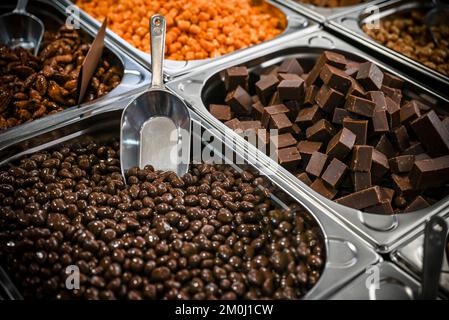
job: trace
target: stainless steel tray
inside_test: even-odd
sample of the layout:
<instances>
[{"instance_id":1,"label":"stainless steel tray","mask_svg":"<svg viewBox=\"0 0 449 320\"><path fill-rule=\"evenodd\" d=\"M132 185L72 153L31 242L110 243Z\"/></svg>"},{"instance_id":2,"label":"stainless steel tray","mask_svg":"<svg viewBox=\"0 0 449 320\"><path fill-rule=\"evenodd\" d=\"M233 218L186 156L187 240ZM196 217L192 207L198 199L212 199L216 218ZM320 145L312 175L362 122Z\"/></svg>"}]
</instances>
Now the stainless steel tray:
<instances>
[{"instance_id":1,"label":"stainless steel tray","mask_svg":"<svg viewBox=\"0 0 449 320\"><path fill-rule=\"evenodd\" d=\"M187 61L183 61L165 60L164 73L169 79L186 73L192 70L200 68L206 68L217 62L233 61L242 55L261 50L267 47L276 46L283 37L299 30L303 32L309 32L318 28L317 24L288 8L277 3L272 0L266 0L266 2L284 13L288 21L286 30L279 36L271 40L243 49L235 51L235 52L212 59L195 60ZM142 51L134 47L109 29L106 34L108 39L144 66L150 69L151 59L150 54ZM83 24L87 24L94 30L98 30L101 24L90 15L77 7L80 13L79 18ZM70 0L56 0L56 5L63 10L74 5Z\"/></svg>"},{"instance_id":2,"label":"stainless steel tray","mask_svg":"<svg viewBox=\"0 0 449 320\"><path fill-rule=\"evenodd\" d=\"M412 274L417 278L421 277L422 269L423 248L424 238L424 225L423 225L416 229L410 241L404 244L395 251L391 253L391 259L393 261ZM443 261L442 272L440 278L440 288L447 294L449 294L449 265L447 261L446 252ZM447 215L445 219L449 225L449 210L445 210Z\"/></svg>"},{"instance_id":3,"label":"stainless steel tray","mask_svg":"<svg viewBox=\"0 0 449 320\"><path fill-rule=\"evenodd\" d=\"M316 6L311 4L303 3L297 0L275 0L281 3L300 13L305 15L318 22L322 23L324 22L342 15L344 15L357 10L368 8L379 3L380 3L386 0L379 0L369 1L360 4L348 6L333 8L328 8Z\"/></svg>"},{"instance_id":4,"label":"stainless steel tray","mask_svg":"<svg viewBox=\"0 0 449 320\"><path fill-rule=\"evenodd\" d=\"M305 297L305 299L316 299L325 298L334 293L345 284L363 272L367 266L377 263L380 258L370 246L362 239L350 232L348 228L337 223L318 208L310 203L308 199L295 191L294 187L272 172L249 156L246 163L267 177L280 192L287 195L288 199L303 205L322 230L326 249L326 262L324 271L318 283ZM13 144L6 145L0 142L0 166L27 154L51 147L70 140L87 136L99 139L109 137L119 137L120 119L123 107L111 106L85 115L74 122L61 126L48 127L46 131L39 132L31 137L20 138ZM192 121L217 138L221 146L223 142L218 136L216 130L205 120L192 112ZM282 201L273 197L273 201L277 202L280 206L285 206ZM241 149L237 147L235 153L243 157ZM13 288L11 282L7 281L3 286ZM222 159L223 155L218 150L212 149ZM193 140L201 137L193 135ZM230 148L228 144L224 143L225 148ZM4 279L0 278L0 282Z\"/></svg>"},{"instance_id":5,"label":"stainless steel tray","mask_svg":"<svg viewBox=\"0 0 449 320\"><path fill-rule=\"evenodd\" d=\"M390 60L403 70L408 67L409 73L422 82L429 85L438 90L447 97L449 97L448 89L449 87L449 77L435 70L428 67L421 63L406 56L379 43L364 32L362 26L366 23L387 17L396 13L418 8L429 8L433 5L431 1L395 0L391 0L378 5L378 10L374 11L367 9L361 9L333 19L328 22L328 27L337 32L363 45Z\"/></svg>"},{"instance_id":6,"label":"stainless steel tray","mask_svg":"<svg viewBox=\"0 0 449 320\"><path fill-rule=\"evenodd\" d=\"M368 272L361 275L329 299L333 300L415 300L419 297L420 287L420 283L393 264L389 262L383 261L370 267ZM378 275L378 283L376 278Z\"/></svg>"},{"instance_id":7,"label":"stainless steel tray","mask_svg":"<svg viewBox=\"0 0 449 320\"><path fill-rule=\"evenodd\" d=\"M181 96L200 114L211 122L224 135L231 137L243 145L253 154L257 154L257 149L212 116L206 108L207 100L214 95L216 100L223 96L224 90L218 86L221 81L221 71L231 66L246 65L252 70L256 70L268 67L279 62L287 57L293 57L302 58L302 62L305 68L310 68L315 60L322 51L332 49L343 53L354 60L368 60L377 63L381 68L402 78L407 81L404 87L404 94L411 96L412 92L416 93L413 97L419 97L429 101L435 101L442 105L449 106L449 101L404 76L399 72L389 67L347 43L324 31L317 32L296 38L292 36L279 46L263 50L232 62L219 65L206 71L196 72L172 81L168 85L172 90ZM430 208L411 213L396 215L381 215L364 213L360 211L339 205L315 192L297 179L285 169L281 168L277 171L286 180L290 181L295 185L297 193L304 195L306 194L313 198L317 206L336 216L349 225L358 233L363 236L381 252L387 252L397 245L402 237L429 217L440 213L449 203L449 197L442 200ZM258 161L268 166L274 166L273 160L266 156L258 153Z\"/></svg>"},{"instance_id":8,"label":"stainless steel tray","mask_svg":"<svg viewBox=\"0 0 449 320\"><path fill-rule=\"evenodd\" d=\"M14 140L17 136L27 132L33 132L59 122L70 120L76 114L78 109L87 110L107 105L112 102L120 99L129 92L137 88L149 86L151 79L151 73L134 61L127 55L123 53L107 39L105 41L105 53L109 55L123 70L123 77L121 83L113 90L104 96L94 101L66 109L55 114L46 116L42 118L5 130L0 131L0 141ZM51 0L36 0L30 2L27 8L27 11L37 16L43 20L45 25L47 21L50 27L55 28L64 24L66 20L67 14ZM0 13L10 11L16 6L16 1L3 1L0 5ZM88 28L81 24L82 33L87 37L92 38L97 33L93 30Z\"/></svg>"}]
</instances>

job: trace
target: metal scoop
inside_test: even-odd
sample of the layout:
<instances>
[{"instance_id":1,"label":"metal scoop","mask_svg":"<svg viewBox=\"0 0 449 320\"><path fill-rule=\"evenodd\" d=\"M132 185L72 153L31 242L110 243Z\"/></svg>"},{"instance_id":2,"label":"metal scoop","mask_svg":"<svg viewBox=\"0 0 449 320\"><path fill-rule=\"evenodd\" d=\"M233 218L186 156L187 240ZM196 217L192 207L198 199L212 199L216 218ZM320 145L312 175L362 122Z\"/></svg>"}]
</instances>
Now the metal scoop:
<instances>
[{"instance_id":1,"label":"metal scoop","mask_svg":"<svg viewBox=\"0 0 449 320\"><path fill-rule=\"evenodd\" d=\"M449 14L449 5L441 3L441 1L437 0L433 0L433 8L426 14L425 19L425 23L428 27L432 40L438 48L439 44L438 39L434 33L432 27L437 25L448 24Z\"/></svg>"},{"instance_id":2,"label":"metal scoop","mask_svg":"<svg viewBox=\"0 0 449 320\"><path fill-rule=\"evenodd\" d=\"M19 0L14 11L0 16L0 43L4 44L13 49L20 47L27 49L34 49L33 52L36 56L42 39L44 34L44 25L40 19L29 13L27 13L25 9L29 0Z\"/></svg>"},{"instance_id":3,"label":"metal scoop","mask_svg":"<svg viewBox=\"0 0 449 320\"><path fill-rule=\"evenodd\" d=\"M187 107L182 100L167 90L163 83L163 65L166 25L165 18L159 14L150 18L152 79L152 84L149 90L139 96L124 109L121 121L121 168L124 178L128 169L135 166L142 168L146 165L152 165L156 170L173 171L181 176L187 173L190 156L190 115Z\"/></svg>"}]
</instances>

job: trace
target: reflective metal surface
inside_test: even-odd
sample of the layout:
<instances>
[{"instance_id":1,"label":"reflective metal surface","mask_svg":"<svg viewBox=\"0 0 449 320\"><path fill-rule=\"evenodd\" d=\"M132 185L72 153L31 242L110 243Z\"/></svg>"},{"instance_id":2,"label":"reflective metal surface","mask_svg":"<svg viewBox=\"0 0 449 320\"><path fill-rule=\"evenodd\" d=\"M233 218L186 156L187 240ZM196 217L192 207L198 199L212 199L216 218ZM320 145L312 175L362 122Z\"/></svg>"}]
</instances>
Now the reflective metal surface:
<instances>
[{"instance_id":1,"label":"reflective metal surface","mask_svg":"<svg viewBox=\"0 0 449 320\"><path fill-rule=\"evenodd\" d=\"M286 207L285 199L301 204L308 212L312 220L321 227L323 239L326 251L326 263L320 279L304 298L309 299L327 298L351 280L365 271L366 267L378 262L380 258L368 244L360 238L352 233L348 228L336 222L319 207L310 202L308 198L296 192L294 187L280 176L276 175L265 166L256 160L249 154L244 164L240 165L230 164L237 169L249 166L257 170L271 181L278 191L274 192L272 200L281 207ZM52 147L73 140L89 137L100 141L106 139L119 136L120 128L120 119L124 106L111 105L106 109L97 110L94 114L86 114L71 123L49 127L45 130L31 136L20 138L13 144L5 145L0 142L0 166L5 165L27 154ZM209 145L219 159L224 159L228 153L223 152L223 145L225 150L230 148L243 159L243 149L239 146L234 147L223 140L221 134L206 120L191 112L192 122L213 136L221 149L214 149L217 144ZM194 130L192 139L198 141L203 137L195 136L199 131Z\"/></svg>"},{"instance_id":2,"label":"reflective metal surface","mask_svg":"<svg viewBox=\"0 0 449 320\"><path fill-rule=\"evenodd\" d=\"M382 57L388 60L389 63L393 63L399 68L424 84L430 85L436 90L447 97L449 97L449 77L435 70L430 68L418 61L411 59L399 52L391 49L379 43L364 32L362 26L367 23L372 24L382 19L394 14L420 8L427 10L433 6L431 2L407 0L392 0L379 4L376 10L364 9L358 10L336 18L329 21L328 27L353 41L355 41L369 49L374 51Z\"/></svg>"},{"instance_id":3,"label":"reflective metal surface","mask_svg":"<svg viewBox=\"0 0 449 320\"><path fill-rule=\"evenodd\" d=\"M418 98L427 102L435 108L443 110L449 106L448 100L406 77L399 72L383 64L376 59L351 45L324 31L318 31L301 37L287 37L282 45L252 54L230 63L224 63L206 71L196 72L171 82L167 85L188 102L196 112L209 120L219 130L240 143L253 154L257 154L257 149L212 116L207 109L209 102L218 103L224 94L222 81L223 77L222 71L232 66L245 65L255 72L261 69L278 63L288 57L297 57L307 72L322 51L331 49L341 53L354 60L368 60L376 63L383 69L405 80L403 95L408 98ZM364 237L381 252L389 252L400 243L409 232L431 216L439 214L449 205L449 196L429 208L411 213L395 215L383 215L371 214L340 205L320 195L301 182L285 169L281 168L277 171L285 180L293 183L298 194L310 196L317 205L330 214L334 215L350 226L356 232ZM266 156L258 153L258 161L268 166L273 166L273 160Z\"/></svg>"},{"instance_id":4,"label":"reflective metal surface","mask_svg":"<svg viewBox=\"0 0 449 320\"><path fill-rule=\"evenodd\" d=\"M272 0L267 0L266 3L272 6L273 10L280 11L287 17L287 28L282 34L275 38L247 48L239 50L223 56L211 59L184 61L167 60L165 65L164 74L169 78L173 78L191 71L201 69L205 69L214 64L221 62L232 61L244 54L258 51L268 47L277 46L284 36L288 35L297 31L302 30L306 33L308 29L312 31L317 28L317 24L292 10ZM108 29L107 34L108 39L144 66L149 68L149 63L151 59L148 53L135 48L112 31ZM55 3L63 10L76 8L79 13L79 18L75 14L74 19L79 20L87 24L95 30L99 30L100 23L90 15L74 6L73 2L66 0L55 0Z\"/></svg>"}]
</instances>

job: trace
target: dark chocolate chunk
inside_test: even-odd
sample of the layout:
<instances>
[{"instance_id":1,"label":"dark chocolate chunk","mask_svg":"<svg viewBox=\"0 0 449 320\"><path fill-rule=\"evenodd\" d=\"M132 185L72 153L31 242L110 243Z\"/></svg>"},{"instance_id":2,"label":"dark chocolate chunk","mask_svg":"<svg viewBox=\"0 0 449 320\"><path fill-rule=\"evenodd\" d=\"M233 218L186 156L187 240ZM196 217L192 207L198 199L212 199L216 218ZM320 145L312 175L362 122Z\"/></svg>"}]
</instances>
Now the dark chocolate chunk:
<instances>
[{"instance_id":1,"label":"dark chocolate chunk","mask_svg":"<svg viewBox=\"0 0 449 320\"><path fill-rule=\"evenodd\" d=\"M264 108L264 111L262 115L262 119L261 121L263 126L267 128L269 124L270 120L273 115L284 113L288 113L289 111L289 109L283 104L278 104L280 105L275 105L267 107Z\"/></svg>"},{"instance_id":2,"label":"dark chocolate chunk","mask_svg":"<svg viewBox=\"0 0 449 320\"><path fill-rule=\"evenodd\" d=\"M213 117L214 116L217 119L221 121L228 121L232 119L232 115L231 108L227 105L223 105L211 104L209 107L209 111Z\"/></svg>"},{"instance_id":3,"label":"dark chocolate chunk","mask_svg":"<svg viewBox=\"0 0 449 320\"><path fill-rule=\"evenodd\" d=\"M438 187L443 185L449 181L449 155L431 159L427 159L415 161L413 168L409 174L411 182L414 188L419 190L427 188Z\"/></svg>"},{"instance_id":4,"label":"dark chocolate chunk","mask_svg":"<svg viewBox=\"0 0 449 320\"><path fill-rule=\"evenodd\" d=\"M341 93L331 88L326 85L323 85L319 90L316 96L316 103L326 112L332 114L335 108L341 106L344 102L344 95Z\"/></svg>"},{"instance_id":5,"label":"dark chocolate chunk","mask_svg":"<svg viewBox=\"0 0 449 320\"><path fill-rule=\"evenodd\" d=\"M305 184L309 186L312 184L312 180L310 178L307 174L308 173L303 172L301 173L296 175L296 179L297 178Z\"/></svg>"},{"instance_id":6,"label":"dark chocolate chunk","mask_svg":"<svg viewBox=\"0 0 449 320\"><path fill-rule=\"evenodd\" d=\"M420 141L425 147L429 155L436 157L444 155L449 154L449 131L443 124L436 113L433 110L411 122L411 126Z\"/></svg>"},{"instance_id":7,"label":"dark chocolate chunk","mask_svg":"<svg viewBox=\"0 0 449 320\"><path fill-rule=\"evenodd\" d=\"M400 119L401 123L406 124L420 117L421 115L417 100L413 100L401 107L400 114Z\"/></svg>"},{"instance_id":8,"label":"dark chocolate chunk","mask_svg":"<svg viewBox=\"0 0 449 320\"><path fill-rule=\"evenodd\" d=\"M375 149L382 153L388 158L390 158L397 154L394 147L386 135L382 135L379 140L379 141L376 146Z\"/></svg>"},{"instance_id":9,"label":"dark chocolate chunk","mask_svg":"<svg viewBox=\"0 0 449 320\"><path fill-rule=\"evenodd\" d=\"M377 205L382 202L381 195L379 186L374 186L369 188L361 190L340 198L335 200L337 203L357 209L363 209Z\"/></svg>"},{"instance_id":10,"label":"dark chocolate chunk","mask_svg":"<svg viewBox=\"0 0 449 320\"><path fill-rule=\"evenodd\" d=\"M279 81L277 77L273 75L267 75L259 80L255 85L256 90L257 94L258 95L260 100L264 105L268 105L269 102L273 94L276 90L276 86L278 85Z\"/></svg>"},{"instance_id":11,"label":"dark chocolate chunk","mask_svg":"<svg viewBox=\"0 0 449 320\"><path fill-rule=\"evenodd\" d=\"M302 132L302 129L295 123L293 123L291 130L293 135L296 139L300 139L299 138Z\"/></svg>"},{"instance_id":12,"label":"dark chocolate chunk","mask_svg":"<svg viewBox=\"0 0 449 320\"><path fill-rule=\"evenodd\" d=\"M371 91L367 93L368 98L375 103L375 110L385 110L386 108L386 101L385 94L381 91Z\"/></svg>"},{"instance_id":13,"label":"dark chocolate chunk","mask_svg":"<svg viewBox=\"0 0 449 320\"><path fill-rule=\"evenodd\" d=\"M277 88L280 100L282 101L287 100L303 100L305 91L304 81L303 79L299 79L297 80L284 80L280 82Z\"/></svg>"},{"instance_id":14,"label":"dark chocolate chunk","mask_svg":"<svg viewBox=\"0 0 449 320\"><path fill-rule=\"evenodd\" d=\"M313 84L320 84L316 82L321 72L322 67L326 64L328 64L340 69L344 69L346 65L346 58L342 55L335 52L328 51L324 51L310 72L306 80L306 85L309 86Z\"/></svg>"},{"instance_id":15,"label":"dark chocolate chunk","mask_svg":"<svg viewBox=\"0 0 449 320\"><path fill-rule=\"evenodd\" d=\"M252 108L252 101L251 97L246 90L239 86L235 90L228 93L225 100L226 104L228 104L237 115L246 116L251 114Z\"/></svg>"},{"instance_id":16,"label":"dark chocolate chunk","mask_svg":"<svg viewBox=\"0 0 449 320\"><path fill-rule=\"evenodd\" d=\"M363 145L356 145L353 149L353 154L351 163L351 167L350 165L352 171L356 171L367 172L371 170L373 150L373 146Z\"/></svg>"},{"instance_id":17,"label":"dark chocolate chunk","mask_svg":"<svg viewBox=\"0 0 449 320\"><path fill-rule=\"evenodd\" d=\"M402 151L406 150L410 145L410 140L406 127L403 125L399 126L401 127L395 128L392 132L392 139L398 149Z\"/></svg>"},{"instance_id":18,"label":"dark chocolate chunk","mask_svg":"<svg viewBox=\"0 0 449 320\"><path fill-rule=\"evenodd\" d=\"M370 207L366 208L364 211L369 213L378 214L385 214L387 215L394 214L394 210L391 204L391 201L382 200L380 204Z\"/></svg>"},{"instance_id":19,"label":"dark chocolate chunk","mask_svg":"<svg viewBox=\"0 0 449 320\"><path fill-rule=\"evenodd\" d=\"M285 113L281 113L273 115L272 114L269 125L270 129L277 129L279 134L288 132L291 130L292 124L291 122Z\"/></svg>"},{"instance_id":20,"label":"dark chocolate chunk","mask_svg":"<svg viewBox=\"0 0 449 320\"><path fill-rule=\"evenodd\" d=\"M346 96L352 95L364 98L366 97L366 92L363 88L356 80L351 78L351 85L347 92Z\"/></svg>"},{"instance_id":21,"label":"dark chocolate chunk","mask_svg":"<svg viewBox=\"0 0 449 320\"><path fill-rule=\"evenodd\" d=\"M272 136L271 138L273 142L273 145L279 149L281 149L287 147L294 146L297 144L297 140L295 139L291 133L285 133L277 136L277 139L273 139L274 137Z\"/></svg>"},{"instance_id":22,"label":"dark chocolate chunk","mask_svg":"<svg viewBox=\"0 0 449 320\"><path fill-rule=\"evenodd\" d=\"M321 142L317 142L307 141L303 140L298 143L296 147L301 155L303 166L305 167L308 163L312 154L315 152L320 151L320 148L321 150L323 144Z\"/></svg>"},{"instance_id":23,"label":"dark chocolate chunk","mask_svg":"<svg viewBox=\"0 0 449 320\"><path fill-rule=\"evenodd\" d=\"M383 85L381 89L381 91L385 93L387 99L387 97L388 97L393 100L396 104L400 105L402 100L402 90L393 88Z\"/></svg>"},{"instance_id":24,"label":"dark chocolate chunk","mask_svg":"<svg viewBox=\"0 0 449 320\"><path fill-rule=\"evenodd\" d=\"M404 210L404 212L412 212L427 208L428 207L431 205L421 196L417 196Z\"/></svg>"},{"instance_id":25,"label":"dark chocolate chunk","mask_svg":"<svg viewBox=\"0 0 449 320\"><path fill-rule=\"evenodd\" d=\"M404 82L403 80L398 77L393 75L389 73L384 73L383 84L384 85L388 87L399 89L402 89Z\"/></svg>"},{"instance_id":26,"label":"dark chocolate chunk","mask_svg":"<svg viewBox=\"0 0 449 320\"><path fill-rule=\"evenodd\" d=\"M364 90L371 91L380 90L382 86L384 76L382 71L373 63L369 62L365 62L360 65L359 70L357 74L356 80L366 89Z\"/></svg>"},{"instance_id":27,"label":"dark chocolate chunk","mask_svg":"<svg viewBox=\"0 0 449 320\"><path fill-rule=\"evenodd\" d=\"M310 106L314 105L316 100L316 96L319 90L319 89L317 86L313 85L306 87L304 102L305 107L306 106Z\"/></svg>"},{"instance_id":28,"label":"dark chocolate chunk","mask_svg":"<svg viewBox=\"0 0 449 320\"><path fill-rule=\"evenodd\" d=\"M356 171L351 173L352 183L353 183L354 191L359 191L365 189L366 189L372 186L371 176L371 172L368 172Z\"/></svg>"},{"instance_id":29,"label":"dark chocolate chunk","mask_svg":"<svg viewBox=\"0 0 449 320\"><path fill-rule=\"evenodd\" d=\"M290 148L285 148L277 150L278 159L278 163L285 168L290 170L295 168L300 163L301 157L296 147L288 147Z\"/></svg>"},{"instance_id":30,"label":"dark chocolate chunk","mask_svg":"<svg viewBox=\"0 0 449 320\"><path fill-rule=\"evenodd\" d=\"M337 190L331 186L327 184L321 179L317 178L310 186L313 190L325 197L332 200L336 195L337 194Z\"/></svg>"},{"instance_id":31,"label":"dark chocolate chunk","mask_svg":"<svg viewBox=\"0 0 449 320\"><path fill-rule=\"evenodd\" d=\"M330 157L334 157L343 160L349 154L353 147L356 139L356 135L352 132L346 128L342 128L329 142L327 147L326 154Z\"/></svg>"},{"instance_id":32,"label":"dark chocolate chunk","mask_svg":"<svg viewBox=\"0 0 449 320\"><path fill-rule=\"evenodd\" d=\"M299 76L303 74L304 72L302 67L298 61L294 58L287 58L282 62L277 71L278 73L295 74Z\"/></svg>"},{"instance_id":33,"label":"dark chocolate chunk","mask_svg":"<svg viewBox=\"0 0 449 320\"><path fill-rule=\"evenodd\" d=\"M411 171L415 161L415 156L413 155L402 155L400 156L394 157L389 159L389 164L390 168L393 173L405 173Z\"/></svg>"},{"instance_id":34,"label":"dark chocolate chunk","mask_svg":"<svg viewBox=\"0 0 449 320\"><path fill-rule=\"evenodd\" d=\"M417 155L425 153L425 151L421 143L419 142L411 142L411 143L410 147L409 147L402 152L403 155Z\"/></svg>"},{"instance_id":35,"label":"dark chocolate chunk","mask_svg":"<svg viewBox=\"0 0 449 320\"><path fill-rule=\"evenodd\" d=\"M394 186L396 191L399 195L408 196L412 194L414 189L408 176L404 175L392 174L391 177Z\"/></svg>"},{"instance_id":36,"label":"dark chocolate chunk","mask_svg":"<svg viewBox=\"0 0 449 320\"><path fill-rule=\"evenodd\" d=\"M372 117L374 113L375 105L375 103L369 100L359 97L353 95L349 95L344 106L348 111L367 117Z\"/></svg>"},{"instance_id":37,"label":"dark chocolate chunk","mask_svg":"<svg viewBox=\"0 0 449 320\"><path fill-rule=\"evenodd\" d=\"M347 165L342 162L336 158L334 158L327 167L323 174L322 175L321 179L334 188L338 187L342 181L348 168Z\"/></svg>"},{"instance_id":38,"label":"dark chocolate chunk","mask_svg":"<svg viewBox=\"0 0 449 320\"><path fill-rule=\"evenodd\" d=\"M235 131L237 130L241 130L240 123L240 121L236 118L235 118L223 123L231 129Z\"/></svg>"},{"instance_id":39,"label":"dark chocolate chunk","mask_svg":"<svg viewBox=\"0 0 449 320\"><path fill-rule=\"evenodd\" d=\"M304 79L299 76L300 75L289 73L279 73L278 76L279 81L286 80L303 80L304 82Z\"/></svg>"},{"instance_id":40,"label":"dark chocolate chunk","mask_svg":"<svg viewBox=\"0 0 449 320\"><path fill-rule=\"evenodd\" d=\"M321 174L327 162L328 156L325 154L318 152L313 152L305 170L307 173L315 177L319 177Z\"/></svg>"},{"instance_id":41,"label":"dark chocolate chunk","mask_svg":"<svg viewBox=\"0 0 449 320\"><path fill-rule=\"evenodd\" d=\"M327 143L335 133L335 131L333 127L328 121L324 119L321 119L312 126L306 129L306 134L307 140Z\"/></svg>"},{"instance_id":42,"label":"dark chocolate chunk","mask_svg":"<svg viewBox=\"0 0 449 320\"><path fill-rule=\"evenodd\" d=\"M301 128L306 128L311 126L319 120L323 118L322 112L318 105L315 105L309 108L304 108L299 111L295 121Z\"/></svg>"},{"instance_id":43,"label":"dark chocolate chunk","mask_svg":"<svg viewBox=\"0 0 449 320\"><path fill-rule=\"evenodd\" d=\"M279 95L278 91L277 91L272 94L274 95L272 95L270 100L267 105L270 106L281 104L282 104L282 102L279 96Z\"/></svg>"},{"instance_id":44,"label":"dark chocolate chunk","mask_svg":"<svg viewBox=\"0 0 449 320\"><path fill-rule=\"evenodd\" d=\"M332 123L340 125L343 125L343 119L346 117L350 117L351 113L345 109L341 108L335 108L334 111L332 121Z\"/></svg>"},{"instance_id":45,"label":"dark chocolate chunk","mask_svg":"<svg viewBox=\"0 0 449 320\"><path fill-rule=\"evenodd\" d=\"M248 70L246 67L242 66L237 66L239 67L232 67L225 70L225 87L227 91L231 91L240 86L246 90L248 90L248 85L249 75Z\"/></svg>"},{"instance_id":46,"label":"dark chocolate chunk","mask_svg":"<svg viewBox=\"0 0 449 320\"><path fill-rule=\"evenodd\" d=\"M349 76L343 71L337 68L327 64L325 64L321 70L320 77L325 84L329 87L341 93L346 94L352 83Z\"/></svg>"},{"instance_id":47,"label":"dark chocolate chunk","mask_svg":"<svg viewBox=\"0 0 449 320\"><path fill-rule=\"evenodd\" d=\"M394 197L395 193L394 189L386 188L387 187L382 187L381 189L382 199L388 201L388 202L392 202Z\"/></svg>"},{"instance_id":48,"label":"dark chocolate chunk","mask_svg":"<svg viewBox=\"0 0 449 320\"><path fill-rule=\"evenodd\" d=\"M357 120L350 118L346 118L344 119L343 120L343 127L346 128L355 134L356 136L355 144L358 145L362 145L366 144L367 139L368 125L368 120Z\"/></svg>"},{"instance_id":49,"label":"dark chocolate chunk","mask_svg":"<svg viewBox=\"0 0 449 320\"><path fill-rule=\"evenodd\" d=\"M360 63L356 62L348 62L345 67L345 73L349 76L355 78L358 72L360 67Z\"/></svg>"},{"instance_id":50,"label":"dark chocolate chunk","mask_svg":"<svg viewBox=\"0 0 449 320\"><path fill-rule=\"evenodd\" d=\"M382 153L375 149L373 149L371 170L373 177L378 178L380 178L384 176L390 169L388 160L386 156Z\"/></svg>"},{"instance_id":51,"label":"dark chocolate chunk","mask_svg":"<svg viewBox=\"0 0 449 320\"><path fill-rule=\"evenodd\" d=\"M389 131L389 125L388 121L387 112L386 110L375 110L372 120L372 126L374 135L375 134L381 134L388 133Z\"/></svg>"},{"instance_id":52,"label":"dark chocolate chunk","mask_svg":"<svg viewBox=\"0 0 449 320\"><path fill-rule=\"evenodd\" d=\"M400 105L394 101L389 97L386 97L386 101L387 103L386 107L388 122L390 129L396 128L396 127L400 126L401 121L400 120Z\"/></svg>"},{"instance_id":53,"label":"dark chocolate chunk","mask_svg":"<svg viewBox=\"0 0 449 320\"><path fill-rule=\"evenodd\" d=\"M252 111L254 115L254 117L258 120L262 120L262 117L264 112L264 108L263 104L259 101L257 101L253 103L252 107Z\"/></svg>"},{"instance_id":54,"label":"dark chocolate chunk","mask_svg":"<svg viewBox=\"0 0 449 320\"><path fill-rule=\"evenodd\" d=\"M243 131L252 131L256 132L257 129L261 129L262 127L261 122L257 120L249 120L247 121L240 121L240 129Z\"/></svg>"}]
</instances>

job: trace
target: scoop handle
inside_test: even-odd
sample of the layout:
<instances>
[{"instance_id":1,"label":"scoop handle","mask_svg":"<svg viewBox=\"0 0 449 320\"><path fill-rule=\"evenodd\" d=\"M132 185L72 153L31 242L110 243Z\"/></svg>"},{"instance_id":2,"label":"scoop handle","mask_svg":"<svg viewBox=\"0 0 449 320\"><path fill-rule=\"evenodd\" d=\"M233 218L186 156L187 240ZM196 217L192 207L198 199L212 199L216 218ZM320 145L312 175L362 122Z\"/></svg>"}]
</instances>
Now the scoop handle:
<instances>
[{"instance_id":1,"label":"scoop handle","mask_svg":"<svg viewBox=\"0 0 449 320\"><path fill-rule=\"evenodd\" d=\"M165 45L166 23L165 17L161 15L153 15L150 20L151 49L152 80L152 84L151 87L157 87L161 88L164 87L163 80L163 69L164 57Z\"/></svg>"},{"instance_id":2,"label":"scoop handle","mask_svg":"<svg viewBox=\"0 0 449 320\"><path fill-rule=\"evenodd\" d=\"M432 217L426 225L425 230L423 257L423 265L422 286L421 299L426 300L432 300L436 299L438 292L439 281L445 248L446 241L447 225L443 218L436 216L437 217Z\"/></svg>"},{"instance_id":3,"label":"scoop handle","mask_svg":"<svg viewBox=\"0 0 449 320\"><path fill-rule=\"evenodd\" d=\"M14 12L19 13L24 13L27 11L25 10L27 6L28 0L18 0L17 5L14 11Z\"/></svg>"}]
</instances>

